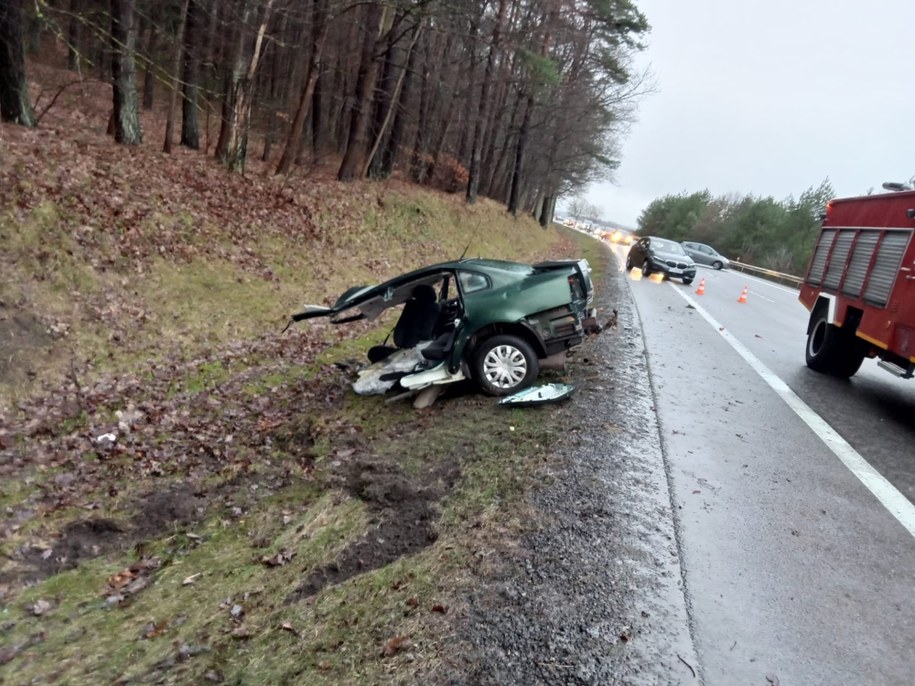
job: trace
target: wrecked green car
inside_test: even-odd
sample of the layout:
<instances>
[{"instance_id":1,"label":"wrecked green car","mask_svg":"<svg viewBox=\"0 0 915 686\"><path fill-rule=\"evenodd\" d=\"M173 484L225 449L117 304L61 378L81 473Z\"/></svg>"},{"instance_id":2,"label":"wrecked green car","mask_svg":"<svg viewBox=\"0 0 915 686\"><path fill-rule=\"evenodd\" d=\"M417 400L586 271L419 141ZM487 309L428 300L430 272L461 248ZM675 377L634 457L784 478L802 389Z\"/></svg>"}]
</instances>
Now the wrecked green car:
<instances>
[{"instance_id":1,"label":"wrecked green car","mask_svg":"<svg viewBox=\"0 0 915 686\"><path fill-rule=\"evenodd\" d=\"M581 343L585 334L599 331L591 304L593 297L591 270L586 260L549 261L531 265L491 259L463 259L424 267L375 286L354 287L344 292L332 307L309 306L291 317L294 322L327 316L333 324L342 324L362 319L375 320L385 309L403 305L401 316L385 343L369 350L369 367L363 369L353 387L358 393L382 393L396 386L410 392L471 377L487 395L507 396L533 384L542 366L560 367L568 350Z\"/></svg>"}]
</instances>

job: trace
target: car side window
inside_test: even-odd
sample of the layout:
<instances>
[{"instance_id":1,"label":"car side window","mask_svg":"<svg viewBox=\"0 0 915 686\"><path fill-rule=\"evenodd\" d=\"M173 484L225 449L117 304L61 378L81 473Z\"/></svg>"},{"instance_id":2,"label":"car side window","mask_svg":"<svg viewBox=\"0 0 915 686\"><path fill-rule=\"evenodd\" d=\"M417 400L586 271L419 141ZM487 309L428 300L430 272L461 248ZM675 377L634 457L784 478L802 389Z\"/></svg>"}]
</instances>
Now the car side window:
<instances>
[{"instance_id":1,"label":"car side window","mask_svg":"<svg viewBox=\"0 0 915 686\"><path fill-rule=\"evenodd\" d=\"M487 277L481 274L473 272L459 271L458 276L462 291L466 294L487 289L490 285Z\"/></svg>"}]
</instances>

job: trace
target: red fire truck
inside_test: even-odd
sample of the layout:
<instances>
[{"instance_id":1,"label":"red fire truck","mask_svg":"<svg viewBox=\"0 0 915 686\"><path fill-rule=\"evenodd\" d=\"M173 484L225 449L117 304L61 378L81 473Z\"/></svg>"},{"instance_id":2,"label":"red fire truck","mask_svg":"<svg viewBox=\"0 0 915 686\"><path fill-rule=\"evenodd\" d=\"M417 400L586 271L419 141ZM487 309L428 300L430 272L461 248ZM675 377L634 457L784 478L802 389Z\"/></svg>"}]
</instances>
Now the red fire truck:
<instances>
[{"instance_id":1,"label":"red fire truck","mask_svg":"<svg viewBox=\"0 0 915 686\"><path fill-rule=\"evenodd\" d=\"M879 357L879 366L900 377L911 378L915 369L915 212L915 190L833 200L828 205L816 246L800 290L800 300L810 312L806 358L807 365L815 370L836 376L849 377L856 373L865 357Z\"/></svg>"}]
</instances>

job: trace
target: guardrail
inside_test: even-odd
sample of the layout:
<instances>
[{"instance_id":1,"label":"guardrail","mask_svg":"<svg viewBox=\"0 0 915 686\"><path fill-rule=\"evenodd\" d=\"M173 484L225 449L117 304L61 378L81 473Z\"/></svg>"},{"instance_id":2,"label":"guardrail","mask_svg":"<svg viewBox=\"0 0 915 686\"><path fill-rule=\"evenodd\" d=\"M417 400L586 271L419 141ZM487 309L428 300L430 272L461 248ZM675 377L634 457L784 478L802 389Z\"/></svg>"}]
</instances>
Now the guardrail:
<instances>
[{"instance_id":1,"label":"guardrail","mask_svg":"<svg viewBox=\"0 0 915 686\"><path fill-rule=\"evenodd\" d=\"M731 260L729 265L731 269L735 269L744 272L752 273L777 282L799 287L803 281L802 277L787 274L768 269L746 264L736 260Z\"/></svg>"}]
</instances>

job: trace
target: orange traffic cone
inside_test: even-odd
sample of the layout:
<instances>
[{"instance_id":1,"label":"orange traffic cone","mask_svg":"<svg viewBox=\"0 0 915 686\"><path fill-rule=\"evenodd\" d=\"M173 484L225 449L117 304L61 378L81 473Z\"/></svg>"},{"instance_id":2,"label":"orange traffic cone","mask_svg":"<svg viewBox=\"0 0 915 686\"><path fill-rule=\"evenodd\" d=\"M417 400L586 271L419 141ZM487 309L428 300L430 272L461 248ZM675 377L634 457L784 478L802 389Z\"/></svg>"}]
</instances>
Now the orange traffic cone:
<instances>
[{"instance_id":1,"label":"orange traffic cone","mask_svg":"<svg viewBox=\"0 0 915 686\"><path fill-rule=\"evenodd\" d=\"M746 285L738 299L737 303L747 303L747 298L748 288Z\"/></svg>"},{"instance_id":2,"label":"orange traffic cone","mask_svg":"<svg viewBox=\"0 0 915 686\"><path fill-rule=\"evenodd\" d=\"M705 277L701 278L700 283L698 289L694 292L698 295L704 295L705 289L705 283L704 278Z\"/></svg>"}]
</instances>

